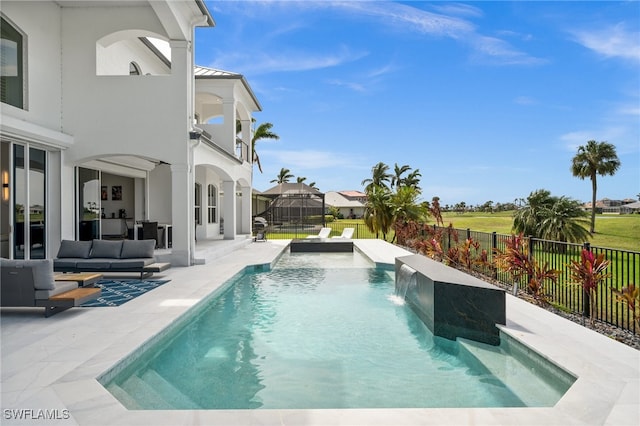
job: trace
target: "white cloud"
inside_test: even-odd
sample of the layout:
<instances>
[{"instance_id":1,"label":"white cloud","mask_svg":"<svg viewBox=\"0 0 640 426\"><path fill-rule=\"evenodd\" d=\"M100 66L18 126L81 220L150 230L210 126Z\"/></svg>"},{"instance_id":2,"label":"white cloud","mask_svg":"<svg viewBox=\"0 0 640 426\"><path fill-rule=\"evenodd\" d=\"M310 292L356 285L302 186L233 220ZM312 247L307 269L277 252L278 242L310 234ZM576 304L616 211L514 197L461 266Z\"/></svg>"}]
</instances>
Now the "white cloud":
<instances>
[{"instance_id":1,"label":"white cloud","mask_svg":"<svg viewBox=\"0 0 640 426\"><path fill-rule=\"evenodd\" d=\"M636 62L640 62L640 32L636 32L627 30L625 25L621 23L606 29L601 30L590 28L587 30L578 30L572 32L577 42L603 56L609 58L619 58L628 59Z\"/></svg>"},{"instance_id":2,"label":"white cloud","mask_svg":"<svg viewBox=\"0 0 640 426\"><path fill-rule=\"evenodd\" d=\"M365 92L366 90L365 86L361 83L355 82L351 82L342 80L334 79L330 79L332 80L328 80L328 83L335 86L345 87L357 92Z\"/></svg>"},{"instance_id":3,"label":"white cloud","mask_svg":"<svg viewBox=\"0 0 640 426\"><path fill-rule=\"evenodd\" d=\"M514 99L514 103L518 104L519 105L532 105L537 104L537 101L533 98L526 96L519 96Z\"/></svg>"},{"instance_id":4,"label":"white cloud","mask_svg":"<svg viewBox=\"0 0 640 426\"><path fill-rule=\"evenodd\" d=\"M246 7L238 8L237 12L247 15L249 19L273 19L268 16L287 14L287 19L300 19L300 17L290 18L295 14L315 11L321 9L348 14L352 18L362 19L371 18L388 27L392 27L399 31L412 32L437 37L448 37L470 46L474 49L476 59L490 59L493 65L535 65L545 61L517 49L502 39L481 35L473 23L457 16L477 17L482 16L482 10L471 6L462 4L433 5L434 10L442 13L431 12L412 5L391 2L331 1L307 1L299 2L277 1L260 1L256 2L240 2ZM256 68L262 72L307 70L334 66L359 59L366 54L343 52L340 56L305 54L298 52L279 52L274 55L248 52L246 58L221 58L217 61L229 69L251 69L256 73ZM259 9L262 13L250 12L241 9ZM287 26L287 30L298 29L298 25ZM517 33L510 31L505 31L511 36Z\"/></svg>"},{"instance_id":5,"label":"white cloud","mask_svg":"<svg viewBox=\"0 0 640 426\"><path fill-rule=\"evenodd\" d=\"M499 64L512 65L535 65L547 62L545 59L534 57L516 49L511 45L503 40L493 37L477 35L469 40L470 43L474 48L476 52L475 58L481 60L494 62Z\"/></svg>"},{"instance_id":6,"label":"white cloud","mask_svg":"<svg viewBox=\"0 0 640 426\"><path fill-rule=\"evenodd\" d=\"M234 53L230 55L217 55L214 63L209 66L214 68L241 69L250 69L253 74L257 74L273 72L304 71L334 67L350 62L355 61L367 55L367 52L351 52L347 47L343 46L332 53L325 53L294 51L266 52L257 53L253 52L239 53Z\"/></svg>"},{"instance_id":7,"label":"white cloud","mask_svg":"<svg viewBox=\"0 0 640 426\"><path fill-rule=\"evenodd\" d=\"M480 17L484 15L482 10L473 6L467 4L455 3L437 3L433 5L435 11L448 15L468 16L473 17Z\"/></svg>"}]
</instances>

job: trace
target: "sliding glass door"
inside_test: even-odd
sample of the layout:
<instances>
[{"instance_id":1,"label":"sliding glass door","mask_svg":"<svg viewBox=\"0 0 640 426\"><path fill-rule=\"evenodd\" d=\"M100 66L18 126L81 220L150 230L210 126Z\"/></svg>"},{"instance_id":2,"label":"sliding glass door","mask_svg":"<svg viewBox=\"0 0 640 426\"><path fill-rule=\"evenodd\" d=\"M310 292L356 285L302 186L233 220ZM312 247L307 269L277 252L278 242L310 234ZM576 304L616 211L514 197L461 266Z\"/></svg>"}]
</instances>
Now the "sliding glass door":
<instances>
[{"instance_id":1,"label":"sliding glass door","mask_svg":"<svg viewBox=\"0 0 640 426\"><path fill-rule=\"evenodd\" d=\"M22 145L13 144L13 172L12 177L13 185L9 185L13 209L12 232L12 243L13 259L44 259L46 255L46 171L46 162L47 158L46 151L39 149Z\"/></svg>"}]
</instances>

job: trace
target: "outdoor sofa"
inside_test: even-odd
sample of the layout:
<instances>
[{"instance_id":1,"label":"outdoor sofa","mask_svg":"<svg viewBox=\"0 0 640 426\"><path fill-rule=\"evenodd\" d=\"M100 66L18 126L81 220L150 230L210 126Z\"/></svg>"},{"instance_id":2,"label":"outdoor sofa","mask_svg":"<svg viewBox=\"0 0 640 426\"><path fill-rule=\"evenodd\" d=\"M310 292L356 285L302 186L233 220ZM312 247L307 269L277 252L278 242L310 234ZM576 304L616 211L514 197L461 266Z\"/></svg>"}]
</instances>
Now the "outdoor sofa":
<instances>
[{"instance_id":1,"label":"outdoor sofa","mask_svg":"<svg viewBox=\"0 0 640 426\"><path fill-rule=\"evenodd\" d=\"M13 260L0 258L0 303L2 307L45 307L44 313L46 317L97 298L101 295L101 288L78 288L78 281L55 281L52 259L30 260Z\"/></svg>"},{"instance_id":2,"label":"outdoor sofa","mask_svg":"<svg viewBox=\"0 0 640 426\"><path fill-rule=\"evenodd\" d=\"M67 273L88 272L116 273L125 272L141 273L141 279L151 276L155 272L160 272L169 268L171 263L157 263L154 254L156 240L99 240L95 239L91 241L81 241L63 240L54 263L54 271Z\"/></svg>"}]
</instances>

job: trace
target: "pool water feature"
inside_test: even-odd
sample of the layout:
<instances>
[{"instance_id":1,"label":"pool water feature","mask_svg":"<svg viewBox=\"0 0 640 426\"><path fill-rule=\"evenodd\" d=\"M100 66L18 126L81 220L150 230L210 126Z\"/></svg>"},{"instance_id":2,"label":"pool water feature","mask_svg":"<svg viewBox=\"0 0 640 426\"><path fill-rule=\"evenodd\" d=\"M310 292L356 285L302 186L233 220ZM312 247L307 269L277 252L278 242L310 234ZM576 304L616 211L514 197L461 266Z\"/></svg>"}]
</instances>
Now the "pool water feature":
<instances>
[{"instance_id":1,"label":"pool water feature","mask_svg":"<svg viewBox=\"0 0 640 426\"><path fill-rule=\"evenodd\" d=\"M397 279L395 294L399 299L400 301L404 301L408 290L415 287L417 278L416 277L417 272L406 264L402 264L400 268L399 273Z\"/></svg>"},{"instance_id":2,"label":"pool water feature","mask_svg":"<svg viewBox=\"0 0 640 426\"><path fill-rule=\"evenodd\" d=\"M129 409L277 409L459 407L500 407L553 406L576 379L542 359L531 360L522 350L512 351L511 346L495 347L472 342L454 342L433 336L409 307L393 303L389 297L394 294L394 271L374 267L366 258L357 253L285 254L270 272L246 272L229 282L224 291L190 313L188 320L100 378L101 383Z\"/></svg>"}]
</instances>

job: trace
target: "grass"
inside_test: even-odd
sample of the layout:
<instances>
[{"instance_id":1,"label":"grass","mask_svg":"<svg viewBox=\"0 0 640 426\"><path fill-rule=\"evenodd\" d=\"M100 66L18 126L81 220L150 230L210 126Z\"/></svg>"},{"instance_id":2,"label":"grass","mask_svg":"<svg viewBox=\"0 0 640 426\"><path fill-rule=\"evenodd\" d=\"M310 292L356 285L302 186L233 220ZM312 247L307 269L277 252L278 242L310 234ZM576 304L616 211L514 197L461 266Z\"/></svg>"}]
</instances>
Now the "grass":
<instances>
[{"instance_id":1,"label":"grass","mask_svg":"<svg viewBox=\"0 0 640 426\"><path fill-rule=\"evenodd\" d=\"M635 214L627 215L596 215L596 232L588 242L593 246L605 248L635 251L640 251L640 215ZM451 223L456 229L468 229L480 232L495 232L499 234L512 234L513 211L495 213L471 212L460 214L453 212L447 212L442 215L446 227ZM353 227L357 229L358 235L354 238L375 238L376 236L367 229L362 219L342 219L326 224L334 229L333 235L339 235L344 227ZM279 232L271 229L269 236L273 238L299 238L301 234L314 233L305 231L293 232ZM387 241L391 241L394 234L392 229L387 236ZM435 223L431 218L430 223Z\"/></svg>"},{"instance_id":2,"label":"grass","mask_svg":"<svg viewBox=\"0 0 640 426\"><path fill-rule=\"evenodd\" d=\"M596 222L595 226L596 232L588 242L593 246L616 249L635 251L640 251L640 215L636 214L620 215L602 215L596 215ZM473 231L488 232L495 232L499 234L510 234L513 221L513 211L492 213L474 212L460 214L449 212L442 214L446 226L451 222L454 228L463 229L469 228Z\"/></svg>"}]
</instances>

